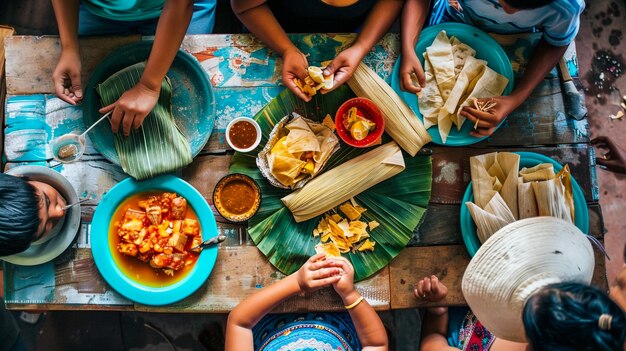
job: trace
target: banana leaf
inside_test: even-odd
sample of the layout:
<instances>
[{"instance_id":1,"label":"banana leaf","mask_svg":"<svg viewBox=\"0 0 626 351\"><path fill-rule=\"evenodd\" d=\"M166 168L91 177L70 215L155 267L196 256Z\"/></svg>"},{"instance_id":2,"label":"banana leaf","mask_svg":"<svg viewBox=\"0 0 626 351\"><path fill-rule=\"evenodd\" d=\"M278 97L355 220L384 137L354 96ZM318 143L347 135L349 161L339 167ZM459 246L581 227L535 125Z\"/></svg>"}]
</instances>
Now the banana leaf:
<instances>
[{"instance_id":1,"label":"banana leaf","mask_svg":"<svg viewBox=\"0 0 626 351\"><path fill-rule=\"evenodd\" d=\"M315 253L314 247L321 239L313 237L312 232L319 222L321 216L300 223L296 223L291 213L280 200L292 191L274 187L262 176L255 163L256 154L264 146L273 127L284 116L294 111L315 121L321 121L327 113L334 117L337 108L346 100L355 96L347 86L343 86L325 95L317 95L308 103L303 102L286 89L256 114L254 118L260 125L263 133L263 139L258 149L250 153L235 153L229 171L233 173L243 173L253 178L260 185L262 196L261 205L258 212L248 223L248 233L259 249L275 267L285 274L290 274L298 269L311 256ZM363 221L377 221L381 225L370 232L372 240L376 242L374 251L349 253L344 255L355 267L355 281L365 279L387 265L406 245L423 218L431 193L432 169L431 158L427 156L419 156L413 157L403 152L406 168L403 172L376 185L357 196L354 200L368 209L363 215ZM325 171L330 169L370 150L351 147L341 141L341 147L330 159L325 167ZM385 135L383 143L390 139ZM320 198L326 194L319 194Z\"/></svg>"},{"instance_id":2,"label":"banana leaf","mask_svg":"<svg viewBox=\"0 0 626 351\"><path fill-rule=\"evenodd\" d=\"M136 130L132 130L128 137L124 137L121 132L114 135L115 146L124 172L139 180L151 178L157 175L170 172L192 163L192 156L189 144L175 122L172 113L171 105L172 95L172 86L170 81L166 76L162 83L160 94L157 104L144 120L142 126ZM114 74L101 84L97 85L96 89L104 107L116 101L123 93L137 84L145 67L145 61L126 68Z\"/></svg>"}]
</instances>

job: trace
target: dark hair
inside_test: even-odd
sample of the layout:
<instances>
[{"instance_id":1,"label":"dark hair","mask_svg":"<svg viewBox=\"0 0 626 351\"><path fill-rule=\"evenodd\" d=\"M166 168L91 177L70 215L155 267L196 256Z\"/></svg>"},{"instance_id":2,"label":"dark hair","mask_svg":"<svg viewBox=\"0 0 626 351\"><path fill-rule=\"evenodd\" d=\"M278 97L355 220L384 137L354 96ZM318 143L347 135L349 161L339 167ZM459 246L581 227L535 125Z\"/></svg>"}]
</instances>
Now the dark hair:
<instances>
[{"instance_id":1,"label":"dark hair","mask_svg":"<svg viewBox=\"0 0 626 351\"><path fill-rule=\"evenodd\" d=\"M0 256L6 256L21 252L27 249L34 238L40 223L39 213L40 203L40 198L35 187L28 182L28 178L24 177L17 177L0 173Z\"/></svg>"},{"instance_id":2,"label":"dark hair","mask_svg":"<svg viewBox=\"0 0 626 351\"><path fill-rule=\"evenodd\" d=\"M523 319L526 335L533 350L538 351L546 350L555 351L575 351L617 350L622 351L626 334L626 324L624 311L604 293L595 287L578 283L558 283L541 288L538 292L532 295L526 303L523 312ZM599 319L602 314L609 314L612 318L609 330L604 330L599 327Z\"/></svg>"},{"instance_id":3,"label":"dark hair","mask_svg":"<svg viewBox=\"0 0 626 351\"><path fill-rule=\"evenodd\" d=\"M516 9L520 10L529 9L533 9L545 6L555 1L553 0L503 0L506 4Z\"/></svg>"}]
</instances>

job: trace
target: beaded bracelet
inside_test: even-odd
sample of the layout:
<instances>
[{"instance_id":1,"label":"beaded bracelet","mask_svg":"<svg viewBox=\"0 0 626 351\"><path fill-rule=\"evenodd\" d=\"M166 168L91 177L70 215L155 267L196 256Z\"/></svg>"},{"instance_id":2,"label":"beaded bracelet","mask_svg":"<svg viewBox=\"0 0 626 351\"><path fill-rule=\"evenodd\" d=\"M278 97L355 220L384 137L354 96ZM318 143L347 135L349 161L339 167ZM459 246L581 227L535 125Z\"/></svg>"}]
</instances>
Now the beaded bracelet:
<instances>
[{"instance_id":1,"label":"beaded bracelet","mask_svg":"<svg viewBox=\"0 0 626 351\"><path fill-rule=\"evenodd\" d=\"M354 308L365 299L363 298L365 297L361 296L353 303L347 306L343 306L348 310L352 309Z\"/></svg>"}]
</instances>

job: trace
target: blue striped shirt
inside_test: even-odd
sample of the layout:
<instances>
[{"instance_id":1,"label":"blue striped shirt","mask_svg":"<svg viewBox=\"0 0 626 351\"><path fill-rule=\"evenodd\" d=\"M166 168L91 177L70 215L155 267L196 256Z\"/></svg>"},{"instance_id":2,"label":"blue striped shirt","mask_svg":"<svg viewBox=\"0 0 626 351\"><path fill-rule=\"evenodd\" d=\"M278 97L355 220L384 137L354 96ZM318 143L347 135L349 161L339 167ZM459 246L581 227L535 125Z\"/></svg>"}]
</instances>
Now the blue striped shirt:
<instances>
[{"instance_id":1,"label":"blue striped shirt","mask_svg":"<svg viewBox=\"0 0 626 351\"><path fill-rule=\"evenodd\" d=\"M545 40L550 44L556 46L565 46L573 41L579 29L580 22L579 17L585 7L584 0L556 0L545 6L534 9L520 10L512 14L507 14L497 0L457 0L462 9L460 11L450 5L447 1L443 0L446 4L447 13L457 21L465 23L493 33L506 34L541 31L544 35Z\"/></svg>"}]
</instances>

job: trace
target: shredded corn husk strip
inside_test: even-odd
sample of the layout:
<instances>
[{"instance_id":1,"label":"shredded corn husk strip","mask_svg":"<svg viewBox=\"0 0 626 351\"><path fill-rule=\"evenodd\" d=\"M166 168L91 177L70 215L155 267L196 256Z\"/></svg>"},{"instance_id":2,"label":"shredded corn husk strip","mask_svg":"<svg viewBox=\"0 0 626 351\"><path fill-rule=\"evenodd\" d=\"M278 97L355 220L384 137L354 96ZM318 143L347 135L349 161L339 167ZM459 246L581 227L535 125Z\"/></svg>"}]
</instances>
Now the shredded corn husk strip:
<instances>
[{"instance_id":1,"label":"shredded corn husk strip","mask_svg":"<svg viewBox=\"0 0 626 351\"><path fill-rule=\"evenodd\" d=\"M302 188L281 199L294 216L297 223L310 219L326 212L375 185L403 171L405 166L401 150L395 142L390 142L344 163L320 175L309 182Z\"/></svg>"},{"instance_id":2,"label":"shredded corn husk strip","mask_svg":"<svg viewBox=\"0 0 626 351\"><path fill-rule=\"evenodd\" d=\"M357 96L369 98L380 108L385 120L385 131L408 153L413 157L426 144L432 140L422 123L413 112L390 86L376 73L363 63L360 63L352 77L347 83Z\"/></svg>"}]
</instances>

